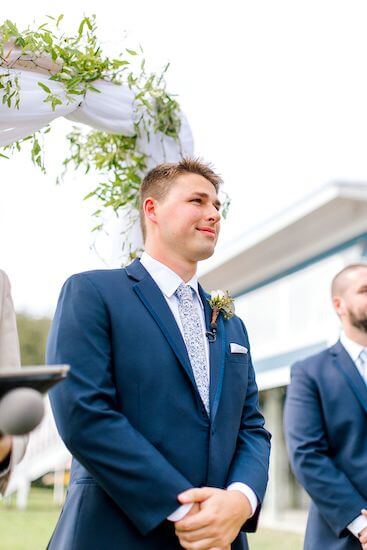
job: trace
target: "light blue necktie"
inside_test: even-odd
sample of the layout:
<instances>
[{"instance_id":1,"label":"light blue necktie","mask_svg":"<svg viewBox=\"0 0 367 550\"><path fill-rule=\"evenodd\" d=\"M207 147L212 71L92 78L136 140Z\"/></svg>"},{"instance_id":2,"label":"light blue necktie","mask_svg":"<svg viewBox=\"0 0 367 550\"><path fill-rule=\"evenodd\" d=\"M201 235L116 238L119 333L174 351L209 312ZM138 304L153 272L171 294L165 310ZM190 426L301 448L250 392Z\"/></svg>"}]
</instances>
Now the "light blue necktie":
<instances>
[{"instance_id":1,"label":"light blue necktie","mask_svg":"<svg viewBox=\"0 0 367 550\"><path fill-rule=\"evenodd\" d=\"M181 283L175 293L178 300L178 305L179 313L183 328L184 338L196 384L200 395L206 410L209 415L209 384L206 353L205 350L205 344L202 327L199 315L193 299L193 289L188 285Z\"/></svg>"}]
</instances>

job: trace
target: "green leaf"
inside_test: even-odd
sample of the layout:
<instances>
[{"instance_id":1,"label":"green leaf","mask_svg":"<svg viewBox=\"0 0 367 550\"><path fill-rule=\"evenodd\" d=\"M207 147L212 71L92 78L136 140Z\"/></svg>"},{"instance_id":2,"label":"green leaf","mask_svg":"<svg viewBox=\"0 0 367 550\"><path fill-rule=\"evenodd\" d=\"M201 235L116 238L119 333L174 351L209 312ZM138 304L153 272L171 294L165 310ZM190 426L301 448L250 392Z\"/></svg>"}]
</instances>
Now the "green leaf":
<instances>
[{"instance_id":1,"label":"green leaf","mask_svg":"<svg viewBox=\"0 0 367 550\"><path fill-rule=\"evenodd\" d=\"M64 16L62 13L57 19L56 23L56 27L59 27L59 25L61 21L64 17Z\"/></svg>"},{"instance_id":2,"label":"green leaf","mask_svg":"<svg viewBox=\"0 0 367 550\"><path fill-rule=\"evenodd\" d=\"M103 224L99 224L94 227L93 228L91 231L94 232L99 231L103 228Z\"/></svg>"},{"instance_id":3,"label":"green leaf","mask_svg":"<svg viewBox=\"0 0 367 550\"><path fill-rule=\"evenodd\" d=\"M94 196L95 196L95 192L93 191L84 196L83 200L86 200Z\"/></svg>"},{"instance_id":4,"label":"green leaf","mask_svg":"<svg viewBox=\"0 0 367 550\"><path fill-rule=\"evenodd\" d=\"M49 32L45 32L43 35L43 38L47 45L52 45L52 42L53 44L52 38Z\"/></svg>"},{"instance_id":5,"label":"green leaf","mask_svg":"<svg viewBox=\"0 0 367 550\"><path fill-rule=\"evenodd\" d=\"M137 52L131 49L126 48L126 50L130 55L134 56L138 55Z\"/></svg>"},{"instance_id":6,"label":"green leaf","mask_svg":"<svg viewBox=\"0 0 367 550\"><path fill-rule=\"evenodd\" d=\"M24 47L26 43L23 37L20 36L19 35L15 41L15 45L22 48Z\"/></svg>"},{"instance_id":7,"label":"green leaf","mask_svg":"<svg viewBox=\"0 0 367 550\"><path fill-rule=\"evenodd\" d=\"M84 90L70 89L68 87L67 92L68 94L75 95L84 95Z\"/></svg>"},{"instance_id":8,"label":"green leaf","mask_svg":"<svg viewBox=\"0 0 367 550\"><path fill-rule=\"evenodd\" d=\"M16 25L9 20L6 20L4 24L13 35L18 35L19 33L18 29L17 29Z\"/></svg>"},{"instance_id":9,"label":"green leaf","mask_svg":"<svg viewBox=\"0 0 367 550\"><path fill-rule=\"evenodd\" d=\"M119 60L115 59L114 61L113 59L113 68L118 68L122 66L129 65L130 63L129 61L125 60Z\"/></svg>"},{"instance_id":10,"label":"green leaf","mask_svg":"<svg viewBox=\"0 0 367 550\"><path fill-rule=\"evenodd\" d=\"M35 139L34 142L32 149L32 154L37 155L41 150L39 143L37 139Z\"/></svg>"},{"instance_id":11,"label":"green leaf","mask_svg":"<svg viewBox=\"0 0 367 550\"><path fill-rule=\"evenodd\" d=\"M52 93L51 89L42 82L38 81L38 86L39 86L46 92L50 94Z\"/></svg>"},{"instance_id":12,"label":"green leaf","mask_svg":"<svg viewBox=\"0 0 367 550\"><path fill-rule=\"evenodd\" d=\"M102 93L101 90L98 89L91 85L89 85L88 88L90 90L98 93Z\"/></svg>"},{"instance_id":13,"label":"green leaf","mask_svg":"<svg viewBox=\"0 0 367 550\"><path fill-rule=\"evenodd\" d=\"M1 153L0 154L1 159L2 158L9 159L9 157Z\"/></svg>"}]
</instances>

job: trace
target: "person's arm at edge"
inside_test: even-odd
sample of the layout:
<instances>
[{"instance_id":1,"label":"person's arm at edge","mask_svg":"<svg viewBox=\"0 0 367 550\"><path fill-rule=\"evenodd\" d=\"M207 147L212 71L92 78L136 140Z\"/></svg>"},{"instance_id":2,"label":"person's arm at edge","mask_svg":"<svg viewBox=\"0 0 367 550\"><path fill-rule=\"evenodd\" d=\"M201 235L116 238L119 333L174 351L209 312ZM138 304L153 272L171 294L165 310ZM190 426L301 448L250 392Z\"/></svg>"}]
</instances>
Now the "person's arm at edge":
<instances>
[{"instance_id":1,"label":"person's arm at edge","mask_svg":"<svg viewBox=\"0 0 367 550\"><path fill-rule=\"evenodd\" d=\"M11 287L10 282L5 272L0 269L0 288L2 288L0 311L0 367L20 367L20 353L16 319L11 293ZM8 449L8 452L0 457L0 494L4 494L8 485L11 473L15 465L19 463L23 457L25 453L28 440L28 436L14 437L7 436L6 440L3 443L3 450Z\"/></svg>"}]
</instances>

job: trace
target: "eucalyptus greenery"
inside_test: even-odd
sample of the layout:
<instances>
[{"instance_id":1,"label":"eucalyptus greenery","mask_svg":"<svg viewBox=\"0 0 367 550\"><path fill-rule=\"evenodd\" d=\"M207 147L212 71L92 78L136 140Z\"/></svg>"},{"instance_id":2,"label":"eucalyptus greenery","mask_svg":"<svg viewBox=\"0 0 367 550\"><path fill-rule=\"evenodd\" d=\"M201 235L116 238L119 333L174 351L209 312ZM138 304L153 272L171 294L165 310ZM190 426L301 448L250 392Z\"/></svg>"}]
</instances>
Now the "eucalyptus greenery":
<instances>
[{"instance_id":1,"label":"eucalyptus greenery","mask_svg":"<svg viewBox=\"0 0 367 550\"><path fill-rule=\"evenodd\" d=\"M209 299L208 300L209 304L212 309L215 316L214 322L215 322L220 312L222 312L225 319L229 319L235 314L234 300L231 296L228 290L225 292L219 289L218 290L212 291Z\"/></svg>"}]
</instances>

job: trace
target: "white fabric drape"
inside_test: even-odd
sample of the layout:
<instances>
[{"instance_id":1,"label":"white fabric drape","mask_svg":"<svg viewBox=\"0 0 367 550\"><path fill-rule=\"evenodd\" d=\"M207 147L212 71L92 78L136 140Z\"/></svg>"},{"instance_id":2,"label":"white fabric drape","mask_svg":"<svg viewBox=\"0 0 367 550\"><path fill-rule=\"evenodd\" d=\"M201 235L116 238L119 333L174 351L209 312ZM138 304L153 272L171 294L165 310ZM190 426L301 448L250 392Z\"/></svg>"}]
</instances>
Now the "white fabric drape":
<instances>
[{"instance_id":1,"label":"white fabric drape","mask_svg":"<svg viewBox=\"0 0 367 550\"><path fill-rule=\"evenodd\" d=\"M85 124L102 131L129 136L135 135L133 106L134 94L128 87L101 80L95 81L92 85L101 92L88 91L83 99L79 96L75 96L75 100L68 104L65 95L65 89L61 83L49 80L48 76L26 70L12 69L5 69L0 67L0 76L10 73L19 78L20 92L20 104L19 108L4 106L0 100L0 146L8 145L19 139L23 138L46 126L56 118L62 116L72 121ZM186 119L182 114L182 119L179 143L173 139L161 134L151 134L149 139L145 136L139 139L138 149L148 155L148 168L161 162L167 161L172 162L178 160L181 155L190 156L193 152L193 143L191 131ZM53 112L50 103L45 103L46 92L39 86L38 81L43 83L61 98L62 105L58 105Z\"/></svg>"}]
</instances>

